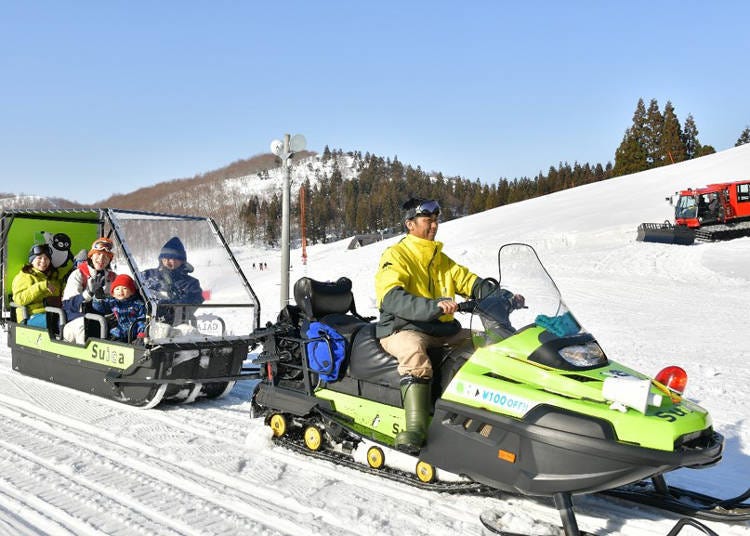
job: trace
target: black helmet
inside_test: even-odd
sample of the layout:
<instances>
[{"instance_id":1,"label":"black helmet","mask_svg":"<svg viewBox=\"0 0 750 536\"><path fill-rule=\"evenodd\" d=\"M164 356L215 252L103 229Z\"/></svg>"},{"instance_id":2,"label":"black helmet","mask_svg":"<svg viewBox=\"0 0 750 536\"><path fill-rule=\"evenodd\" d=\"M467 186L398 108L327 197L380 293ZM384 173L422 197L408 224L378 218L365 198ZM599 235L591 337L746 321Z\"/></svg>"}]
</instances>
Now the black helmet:
<instances>
[{"instance_id":1,"label":"black helmet","mask_svg":"<svg viewBox=\"0 0 750 536\"><path fill-rule=\"evenodd\" d=\"M43 254L47 256L51 261L52 253L49 245L45 243L46 244L36 244L30 249L28 259L30 265L36 257Z\"/></svg>"}]
</instances>

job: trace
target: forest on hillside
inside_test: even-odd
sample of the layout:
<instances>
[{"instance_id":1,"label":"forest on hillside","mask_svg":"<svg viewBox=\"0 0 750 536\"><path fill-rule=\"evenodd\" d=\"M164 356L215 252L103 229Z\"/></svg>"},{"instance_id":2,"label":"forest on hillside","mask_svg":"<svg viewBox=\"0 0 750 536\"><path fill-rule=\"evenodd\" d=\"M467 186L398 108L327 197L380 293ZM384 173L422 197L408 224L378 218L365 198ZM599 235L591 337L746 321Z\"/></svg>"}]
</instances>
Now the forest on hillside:
<instances>
[{"instance_id":1,"label":"forest on hillside","mask_svg":"<svg viewBox=\"0 0 750 536\"><path fill-rule=\"evenodd\" d=\"M351 153L359 167L358 177L346 181L335 165L333 173L312 186L309 181L304 184L305 214L305 230L308 243L326 242L358 234L398 232L402 229L402 203L412 195L438 199L441 205L441 219L445 221L565 189L699 157L716 152L712 146L700 144L696 122L690 114L682 126L669 100L661 111L656 99L651 99L648 109L640 98L633 116L633 124L626 130L621 143L615 152L615 164L586 164L562 162L535 176L510 179L502 178L493 183L468 180L460 177L446 177L441 173L427 173L419 167L404 165L396 158L391 159L369 154ZM279 243L282 205L281 194L269 198L257 196L250 198L241 206L241 217L249 240L275 246ZM324 161L342 155L342 151L332 151L326 146L322 157ZM301 196L294 196L293 208L298 223L301 210L298 200ZM750 129L745 128L736 145L750 141Z\"/></svg>"}]
</instances>

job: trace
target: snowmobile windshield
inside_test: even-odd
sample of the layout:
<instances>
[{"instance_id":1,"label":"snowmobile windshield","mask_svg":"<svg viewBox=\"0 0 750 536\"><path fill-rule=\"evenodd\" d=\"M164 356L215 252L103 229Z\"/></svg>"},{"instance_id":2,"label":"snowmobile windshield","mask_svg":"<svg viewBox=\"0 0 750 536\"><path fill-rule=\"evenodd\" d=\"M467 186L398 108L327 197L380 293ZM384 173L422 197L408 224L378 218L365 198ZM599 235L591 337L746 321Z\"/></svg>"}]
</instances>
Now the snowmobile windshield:
<instances>
[{"instance_id":1,"label":"snowmobile windshield","mask_svg":"<svg viewBox=\"0 0 750 536\"><path fill-rule=\"evenodd\" d=\"M479 301L472 313L471 330L482 336L474 336L475 343L482 345L495 343L528 328L535 327L546 330L545 339L570 339L573 343L558 347L556 355L573 367L589 367L606 362L606 358L597 343L592 339L588 340L585 331L565 304L556 285L540 261L534 249L527 244L513 244L503 245L498 253L499 269L499 284L494 291Z\"/></svg>"}]
</instances>

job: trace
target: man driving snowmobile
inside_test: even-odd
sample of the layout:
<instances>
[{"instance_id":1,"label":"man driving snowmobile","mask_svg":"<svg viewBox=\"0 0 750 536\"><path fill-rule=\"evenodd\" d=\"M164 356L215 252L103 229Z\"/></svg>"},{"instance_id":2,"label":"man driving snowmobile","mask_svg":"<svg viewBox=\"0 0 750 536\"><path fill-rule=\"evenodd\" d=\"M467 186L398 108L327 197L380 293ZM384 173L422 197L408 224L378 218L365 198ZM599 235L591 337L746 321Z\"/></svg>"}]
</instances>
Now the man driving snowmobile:
<instances>
[{"instance_id":1,"label":"man driving snowmobile","mask_svg":"<svg viewBox=\"0 0 750 536\"><path fill-rule=\"evenodd\" d=\"M418 452L425 440L431 404L430 388L433 374L431 363L427 352L428 348L458 344L471 336L470 330L462 328L453 315L458 309L455 294L465 297L480 298L495 290L495 280L482 279L465 267L458 264L442 252L443 243L435 241L440 211L438 201L411 197L402 207L406 212L404 222L408 235L383 252L375 278L376 297L380 315L376 328L376 335L384 349L398 360L398 370L407 429L399 432L395 439L395 446L400 450L413 453ZM510 298L522 304L523 296L511 294Z\"/></svg>"}]
</instances>

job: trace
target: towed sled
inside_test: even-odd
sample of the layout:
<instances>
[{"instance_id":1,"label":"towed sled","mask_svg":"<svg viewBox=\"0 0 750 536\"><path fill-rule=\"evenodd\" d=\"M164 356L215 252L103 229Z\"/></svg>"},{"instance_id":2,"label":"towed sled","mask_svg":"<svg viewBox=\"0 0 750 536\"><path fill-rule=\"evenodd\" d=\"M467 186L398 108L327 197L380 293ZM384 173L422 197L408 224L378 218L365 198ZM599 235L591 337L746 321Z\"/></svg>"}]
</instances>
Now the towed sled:
<instances>
[{"instance_id":1,"label":"towed sled","mask_svg":"<svg viewBox=\"0 0 750 536\"><path fill-rule=\"evenodd\" d=\"M248 378L243 373L251 332L259 325L260 307L257 298L215 223L210 218L160 214L110 209L77 209L73 210L8 210L3 212L0 223L1 237L0 259L2 276L2 325L7 330L13 369L24 374L135 406L149 408L164 400L191 402L202 396L213 398L229 393L236 380ZM76 252L89 249L95 238L108 236L114 245L111 267L116 273L131 275L147 309L145 338L137 339L132 332L126 341L110 340L111 319L89 310L85 311L85 344L66 342L62 336L67 320L59 299L49 299L46 305L47 328L32 327L17 321L16 306L12 301L11 282L26 262L30 246L35 243L49 242L53 253L53 264L62 275L74 270L73 259ZM202 303L176 303L145 285L143 270L158 266L160 249L172 236L178 236L185 245L188 260L202 288Z\"/></svg>"},{"instance_id":2,"label":"towed sled","mask_svg":"<svg viewBox=\"0 0 750 536\"><path fill-rule=\"evenodd\" d=\"M554 498L566 535L579 535L571 495L601 492L649 479L682 467L704 468L720 461L724 438L713 430L709 413L680 394L686 380L677 367L669 367L655 379L608 359L592 334L586 332L562 301L558 290L532 248L524 244L508 244L498 254L500 279L495 291L480 301L462 303L461 310L469 312L472 337L464 346L437 349L432 353L434 409L425 445L415 457L393 448L395 435L406 426L395 359L383 351L374 335L374 324L356 312L349 279L326 283L303 278L294 285L295 304L283 310L277 323L257 331L253 336L262 349L257 358L262 378L253 395L253 412L264 417L278 442L313 455L395 479L450 492L495 493L499 491ZM525 295L527 308L512 310L507 290Z\"/></svg>"}]
</instances>

